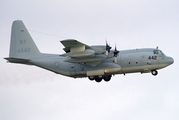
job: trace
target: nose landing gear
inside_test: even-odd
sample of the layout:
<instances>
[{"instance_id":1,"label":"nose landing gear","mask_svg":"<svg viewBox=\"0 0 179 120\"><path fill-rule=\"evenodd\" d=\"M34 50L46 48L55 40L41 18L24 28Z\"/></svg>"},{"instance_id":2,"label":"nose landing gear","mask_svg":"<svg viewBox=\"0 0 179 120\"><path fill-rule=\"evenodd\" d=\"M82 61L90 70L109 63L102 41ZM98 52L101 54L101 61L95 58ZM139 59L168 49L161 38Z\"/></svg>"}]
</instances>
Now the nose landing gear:
<instances>
[{"instance_id":1,"label":"nose landing gear","mask_svg":"<svg viewBox=\"0 0 179 120\"><path fill-rule=\"evenodd\" d=\"M152 70L151 73L152 75L156 76L158 73L158 71L156 70Z\"/></svg>"}]
</instances>

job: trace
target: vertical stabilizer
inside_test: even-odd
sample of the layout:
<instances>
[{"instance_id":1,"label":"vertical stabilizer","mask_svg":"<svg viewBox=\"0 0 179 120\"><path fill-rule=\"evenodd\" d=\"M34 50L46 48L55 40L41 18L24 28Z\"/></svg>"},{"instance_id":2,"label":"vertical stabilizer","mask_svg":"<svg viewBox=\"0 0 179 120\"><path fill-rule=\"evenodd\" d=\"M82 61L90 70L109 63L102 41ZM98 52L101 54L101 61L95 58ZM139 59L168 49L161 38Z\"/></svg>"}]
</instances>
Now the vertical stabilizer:
<instances>
[{"instance_id":1,"label":"vertical stabilizer","mask_svg":"<svg viewBox=\"0 0 179 120\"><path fill-rule=\"evenodd\" d=\"M11 34L11 38L10 49L9 58L16 58L25 59L29 59L37 57L41 54L33 40L25 26L21 20L17 20L13 22L12 27Z\"/></svg>"}]
</instances>

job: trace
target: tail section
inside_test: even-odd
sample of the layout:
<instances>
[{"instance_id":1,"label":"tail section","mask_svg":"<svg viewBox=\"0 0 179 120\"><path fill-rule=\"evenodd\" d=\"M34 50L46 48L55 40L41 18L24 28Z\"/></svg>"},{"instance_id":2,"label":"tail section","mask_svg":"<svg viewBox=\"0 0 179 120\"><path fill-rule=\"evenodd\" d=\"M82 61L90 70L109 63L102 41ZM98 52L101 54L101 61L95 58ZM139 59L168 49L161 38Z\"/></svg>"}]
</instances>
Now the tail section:
<instances>
[{"instance_id":1,"label":"tail section","mask_svg":"<svg viewBox=\"0 0 179 120\"><path fill-rule=\"evenodd\" d=\"M12 26L11 35L10 50L9 54L9 58L5 58L11 62L14 62L11 60L15 60L15 59L20 62L21 60L25 60L26 61L32 59L30 58L35 58L39 56L41 54L33 40L25 26L21 20L17 20L13 22Z\"/></svg>"}]
</instances>

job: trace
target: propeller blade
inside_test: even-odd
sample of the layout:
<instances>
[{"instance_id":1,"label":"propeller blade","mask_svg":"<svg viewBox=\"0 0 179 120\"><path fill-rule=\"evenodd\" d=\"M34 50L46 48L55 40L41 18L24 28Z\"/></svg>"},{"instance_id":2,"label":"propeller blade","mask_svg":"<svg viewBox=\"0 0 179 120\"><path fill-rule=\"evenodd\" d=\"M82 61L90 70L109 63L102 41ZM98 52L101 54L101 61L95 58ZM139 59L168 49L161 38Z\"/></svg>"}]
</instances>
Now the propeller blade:
<instances>
[{"instance_id":1,"label":"propeller blade","mask_svg":"<svg viewBox=\"0 0 179 120\"><path fill-rule=\"evenodd\" d=\"M117 56L119 52L116 47L116 46L115 44L114 56L114 57L118 57Z\"/></svg>"},{"instance_id":2,"label":"propeller blade","mask_svg":"<svg viewBox=\"0 0 179 120\"><path fill-rule=\"evenodd\" d=\"M109 46L106 40L106 51L110 52L110 49L113 48Z\"/></svg>"},{"instance_id":3,"label":"propeller blade","mask_svg":"<svg viewBox=\"0 0 179 120\"><path fill-rule=\"evenodd\" d=\"M117 63L117 57L119 53L119 50L118 52L117 48L115 44L114 56L114 63L118 64Z\"/></svg>"},{"instance_id":4,"label":"propeller blade","mask_svg":"<svg viewBox=\"0 0 179 120\"><path fill-rule=\"evenodd\" d=\"M111 48L113 48L109 46L106 40L106 55L107 57L109 53Z\"/></svg>"}]
</instances>

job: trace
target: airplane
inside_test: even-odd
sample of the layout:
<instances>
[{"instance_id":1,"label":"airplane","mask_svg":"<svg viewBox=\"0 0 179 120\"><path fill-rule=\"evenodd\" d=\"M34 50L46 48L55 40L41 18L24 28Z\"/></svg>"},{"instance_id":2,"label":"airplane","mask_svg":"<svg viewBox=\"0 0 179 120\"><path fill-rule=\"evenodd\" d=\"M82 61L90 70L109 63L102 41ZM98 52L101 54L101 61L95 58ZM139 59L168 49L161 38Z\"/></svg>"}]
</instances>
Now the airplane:
<instances>
[{"instance_id":1,"label":"airplane","mask_svg":"<svg viewBox=\"0 0 179 120\"><path fill-rule=\"evenodd\" d=\"M120 74L137 73L137 72L142 73L150 73L155 76L158 74L158 70L166 67L174 63L174 59L165 55L162 51L157 48L145 48L137 49L123 50L117 51L116 45L114 50L110 49L112 48L106 41L106 45L100 45L90 46L78 41L74 39L68 39L60 41L64 46L63 50L66 52L63 54L53 54L41 53L33 40L24 24L21 20L15 20L12 25L11 34L11 38L9 56L8 58L3 58L7 60L7 62L14 63L29 65L33 65L53 72L59 74L70 77L75 78L79 78L88 77L90 81L91 79L97 82L101 82L103 80L107 82L110 81L112 76L116 74Z\"/></svg>"}]
</instances>

